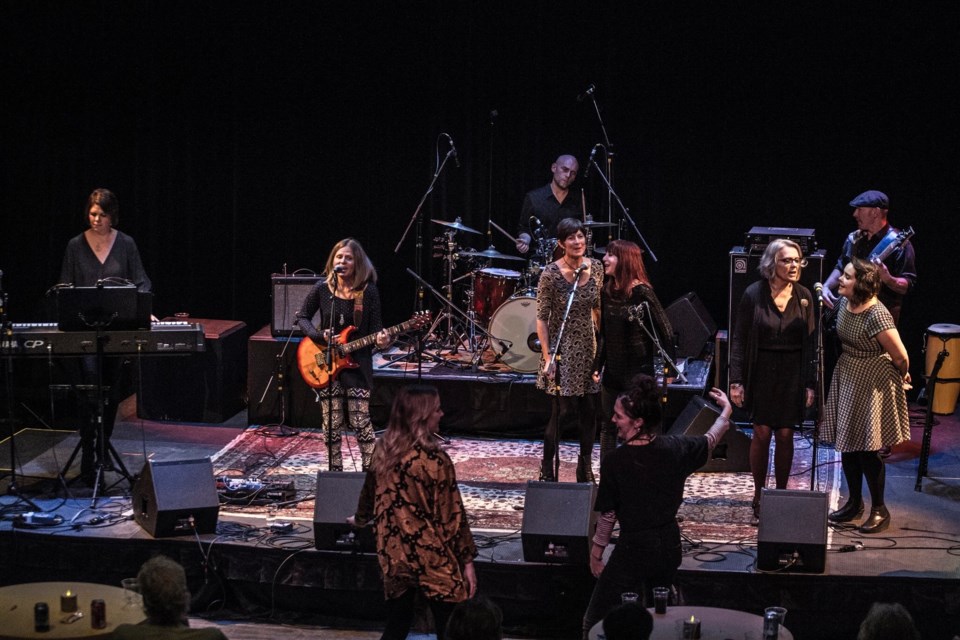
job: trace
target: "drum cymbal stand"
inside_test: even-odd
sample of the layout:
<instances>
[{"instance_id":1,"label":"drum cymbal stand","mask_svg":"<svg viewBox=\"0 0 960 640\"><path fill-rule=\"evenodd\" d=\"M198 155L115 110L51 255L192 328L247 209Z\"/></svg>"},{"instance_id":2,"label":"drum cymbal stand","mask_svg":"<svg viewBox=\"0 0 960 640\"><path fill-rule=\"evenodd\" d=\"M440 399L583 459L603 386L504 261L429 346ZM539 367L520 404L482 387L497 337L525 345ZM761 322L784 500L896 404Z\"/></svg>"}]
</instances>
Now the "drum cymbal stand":
<instances>
[{"instance_id":1,"label":"drum cymbal stand","mask_svg":"<svg viewBox=\"0 0 960 640\"><path fill-rule=\"evenodd\" d=\"M426 333L428 337L434 334L437 328L445 324L445 331L442 340L435 344L438 351L449 349L451 354L456 354L463 343L463 333L473 334L472 328L465 329L450 311L454 297L454 284L466 278L471 278L470 296L472 293L473 271L454 279L453 272L459 257L458 252L458 245L455 239L457 230L444 231L444 237L436 239L442 241L443 254L433 256L442 257L445 267L446 284L442 287L446 303L443 310L436 317ZM473 341L470 339L470 352L473 353Z\"/></svg>"},{"instance_id":2,"label":"drum cymbal stand","mask_svg":"<svg viewBox=\"0 0 960 640\"><path fill-rule=\"evenodd\" d=\"M418 274L407 267L406 271L419 282L446 307L443 313L449 313L454 312L469 326L471 331L479 332L482 336L488 340L493 339L490 333L470 316L428 283ZM475 369L482 351L476 349L471 364ZM508 350L512 345L500 340L500 344L504 351Z\"/></svg>"}]
</instances>

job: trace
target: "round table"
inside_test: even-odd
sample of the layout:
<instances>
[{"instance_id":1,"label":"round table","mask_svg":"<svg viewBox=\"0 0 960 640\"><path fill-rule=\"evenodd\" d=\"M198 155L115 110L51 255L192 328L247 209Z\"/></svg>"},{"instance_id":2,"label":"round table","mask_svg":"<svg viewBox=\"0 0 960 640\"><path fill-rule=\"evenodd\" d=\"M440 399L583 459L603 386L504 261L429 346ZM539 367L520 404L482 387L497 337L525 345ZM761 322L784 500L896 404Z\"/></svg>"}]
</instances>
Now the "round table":
<instances>
[{"instance_id":1,"label":"round table","mask_svg":"<svg viewBox=\"0 0 960 640\"><path fill-rule=\"evenodd\" d=\"M761 640L764 621L763 616L731 609L696 606L675 606L669 608L665 614L655 614L652 608L648 609L653 616L654 624L650 640L675 640L682 637L682 622L693 616L701 622L701 640ZM590 640L604 640L601 620L590 629L589 636ZM785 626L781 626L778 638L782 640L793 640L793 636Z\"/></svg>"},{"instance_id":2,"label":"round table","mask_svg":"<svg viewBox=\"0 0 960 640\"><path fill-rule=\"evenodd\" d=\"M127 604L124 590L120 587L84 582L37 582L0 587L0 638L86 638L110 635L119 624L126 623L137 624L146 618L140 603ZM70 614L61 611L61 595L69 590L77 596L78 611L84 616L71 623L63 622ZM107 625L104 629L91 628L90 602L95 599L104 599ZM48 605L50 626L49 631L37 632L34 626L34 604L44 602Z\"/></svg>"}]
</instances>

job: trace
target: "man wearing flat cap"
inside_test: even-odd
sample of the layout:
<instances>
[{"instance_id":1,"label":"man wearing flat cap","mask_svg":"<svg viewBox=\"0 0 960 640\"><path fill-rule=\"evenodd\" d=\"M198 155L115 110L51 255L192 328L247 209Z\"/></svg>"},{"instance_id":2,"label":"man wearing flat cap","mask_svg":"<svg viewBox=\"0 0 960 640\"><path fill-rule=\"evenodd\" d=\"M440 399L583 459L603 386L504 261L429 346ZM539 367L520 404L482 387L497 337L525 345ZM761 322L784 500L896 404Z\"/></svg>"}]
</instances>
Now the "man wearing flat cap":
<instances>
[{"instance_id":1,"label":"man wearing flat cap","mask_svg":"<svg viewBox=\"0 0 960 640\"><path fill-rule=\"evenodd\" d=\"M837 291L842 270L852 257L868 259L881 242L891 241L901 232L888 223L889 199L882 191L868 190L855 197L849 204L854 208L853 215L859 228L848 235L835 268L824 284L823 296L824 304L832 309L837 300ZM894 318L894 323L898 325L903 297L915 287L917 278L914 249L907 239L902 245L888 256L878 265L883 285L878 297Z\"/></svg>"}]
</instances>

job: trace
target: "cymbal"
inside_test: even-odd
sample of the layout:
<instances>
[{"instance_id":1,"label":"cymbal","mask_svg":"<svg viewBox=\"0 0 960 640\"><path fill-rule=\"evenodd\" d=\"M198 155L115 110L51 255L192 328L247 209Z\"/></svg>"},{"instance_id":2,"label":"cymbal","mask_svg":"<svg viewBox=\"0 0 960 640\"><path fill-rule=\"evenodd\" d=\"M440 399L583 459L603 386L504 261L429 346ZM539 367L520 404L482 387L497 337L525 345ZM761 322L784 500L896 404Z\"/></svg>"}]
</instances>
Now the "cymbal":
<instances>
[{"instance_id":1,"label":"cymbal","mask_svg":"<svg viewBox=\"0 0 960 640\"><path fill-rule=\"evenodd\" d=\"M520 261L525 261L525 258L499 253L492 245L485 250L481 251L460 251L458 255L472 257L480 257L494 259L498 259Z\"/></svg>"},{"instance_id":2,"label":"cymbal","mask_svg":"<svg viewBox=\"0 0 960 640\"><path fill-rule=\"evenodd\" d=\"M589 228L608 227L613 227L618 226L614 223L598 221L589 220L581 223L583 227Z\"/></svg>"},{"instance_id":3,"label":"cymbal","mask_svg":"<svg viewBox=\"0 0 960 640\"><path fill-rule=\"evenodd\" d=\"M482 232L463 225L458 218L456 221L452 222L443 221L441 220L431 219L432 222L466 232L478 234L482 235Z\"/></svg>"}]
</instances>

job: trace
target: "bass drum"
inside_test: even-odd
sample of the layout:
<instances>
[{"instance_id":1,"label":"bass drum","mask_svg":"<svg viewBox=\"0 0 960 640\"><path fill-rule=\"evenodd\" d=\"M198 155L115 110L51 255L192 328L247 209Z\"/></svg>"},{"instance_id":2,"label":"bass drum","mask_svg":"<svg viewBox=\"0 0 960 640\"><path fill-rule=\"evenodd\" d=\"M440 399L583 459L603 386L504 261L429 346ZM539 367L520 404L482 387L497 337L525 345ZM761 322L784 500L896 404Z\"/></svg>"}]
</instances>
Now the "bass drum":
<instances>
[{"instance_id":1,"label":"bass drum","mask_svg":"<svg viewBox=\"0 0 960 640\"><path fill-rule=\"evenodd\" d=\"M528 295L522 295L510 299L498 308L490 320L489 331L491 338L491 347L496 354L498 360L513 370L522 373L536 373L539 367L540 357L540 343L536 331L536 297Z\"/></svg>"}]
</instances>

